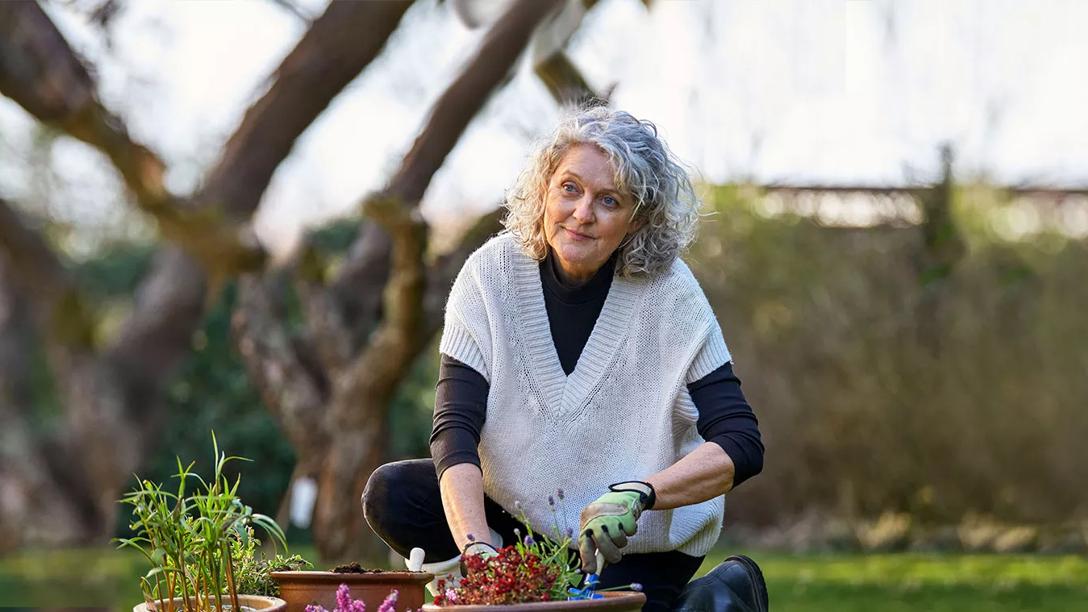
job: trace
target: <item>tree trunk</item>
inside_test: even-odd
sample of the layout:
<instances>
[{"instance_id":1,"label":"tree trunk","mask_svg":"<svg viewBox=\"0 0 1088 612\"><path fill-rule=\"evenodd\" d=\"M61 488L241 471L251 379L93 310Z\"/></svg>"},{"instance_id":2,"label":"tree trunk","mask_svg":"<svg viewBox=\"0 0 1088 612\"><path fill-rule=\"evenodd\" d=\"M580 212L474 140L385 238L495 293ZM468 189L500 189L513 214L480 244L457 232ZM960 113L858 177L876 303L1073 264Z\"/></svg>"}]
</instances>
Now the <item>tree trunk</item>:
<instances>
[{"instance_id":1,"label":"tree trunk","mask_svg":"<svg viewBox=\"0 0 1088 612\"><path fill-rule=\"evenodd\" d=\"M353 384L334 396L333 411L350 410L359 417L349 424L338 423L336 432L330 442L318 483L318 494L313 523L314 541L322 557L330 560L381 559L384 548L366 525L361 506L361 498L367 478L383 461L387 442L388 408L389 398L385 395L362 397L357 396Z\"/></svg>"}]
</instances>

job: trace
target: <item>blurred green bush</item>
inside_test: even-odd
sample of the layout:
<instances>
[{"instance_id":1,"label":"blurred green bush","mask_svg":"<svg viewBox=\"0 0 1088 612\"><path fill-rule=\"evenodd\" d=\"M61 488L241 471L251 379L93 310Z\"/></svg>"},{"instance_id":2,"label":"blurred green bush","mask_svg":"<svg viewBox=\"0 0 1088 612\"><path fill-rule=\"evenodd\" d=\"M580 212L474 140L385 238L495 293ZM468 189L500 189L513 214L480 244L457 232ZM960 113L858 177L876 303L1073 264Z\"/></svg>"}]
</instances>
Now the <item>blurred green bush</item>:
<instances>
[{"instance_id":1,"label":"blurred green bush","mask_svg":"<svg viewBox=\"0 0 1088 612\"><path fill-rule=\"evenodd\" d=\"M961 187L955 193L953 212L968 252L941 282L925 282L920 272L921 236L918 227L887 225L863 229L824 227L809 217L761 214L759 190L725 186L711 190L707 205L713 209L689 258L716 311L747 395L759 416L767 447L765 472L730 498L730 523L783 524L813 511L860 526L890 511L905 514L913 527L961 523L982 517L1011 524L1063 525L1068 533L1082 530L1088 511L1084 466L1088 464L1088 277L1088 243L1049 233L1014 241L1001 240L990 219L1007 202L990 189Z\"/></svg>"}]
</instances>

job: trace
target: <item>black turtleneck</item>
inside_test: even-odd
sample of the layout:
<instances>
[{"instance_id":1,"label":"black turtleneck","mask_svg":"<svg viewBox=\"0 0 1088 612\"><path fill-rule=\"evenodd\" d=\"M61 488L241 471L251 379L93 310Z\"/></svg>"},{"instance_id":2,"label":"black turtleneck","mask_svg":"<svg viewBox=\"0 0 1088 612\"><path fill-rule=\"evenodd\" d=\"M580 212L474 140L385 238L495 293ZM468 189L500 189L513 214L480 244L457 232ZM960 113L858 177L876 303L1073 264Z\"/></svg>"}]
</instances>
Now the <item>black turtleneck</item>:
<instances>
[{"instance_id":1,"label":"black turtleneck","mask_svg":"<svg viewBox=\"0 0 1088 612\"><path fill-rule=\"evenodd\" d=\"M732 460L735 466L734 487L762 470L764 449L755 415L743 396L731 363L725 364L687 387L699 414L697 430L705 440L719 444ZM430 440L431 451L439 476L450 466L466 462L480 465L477 448L486 417L486 408L489 386L483 375L444 353L441 360L432 434ZM539 265L545 304L553 340L564 372L569 375L573 372L606 300L614 275L616 259L615 255L585 284L574 286L565 284L560 278L551 252Z\"/></svg>"},{"instance_id":2,"label":"black turtleneck","mask_svg":"<svg viewBox=\"0 0 1088 612\"><path fill-rule=\"evenodd\" d=\"M554 258L549 250L548 256L539 264L544 300L552 336L564 373L569 376L574 370L581 353L591 334L608 294L614 275L616 259L615 255L606 262L589 281L581 285L567 285L561 279Z\"/></svg>"}]
</instances>

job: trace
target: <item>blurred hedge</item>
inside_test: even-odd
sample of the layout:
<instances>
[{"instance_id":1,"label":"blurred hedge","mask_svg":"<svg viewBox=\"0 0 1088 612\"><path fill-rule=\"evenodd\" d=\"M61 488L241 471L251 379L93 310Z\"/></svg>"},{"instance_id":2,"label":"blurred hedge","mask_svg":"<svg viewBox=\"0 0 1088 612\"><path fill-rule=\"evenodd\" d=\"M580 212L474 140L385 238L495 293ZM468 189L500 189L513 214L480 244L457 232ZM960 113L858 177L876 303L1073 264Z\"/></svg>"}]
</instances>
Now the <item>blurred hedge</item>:
<instances>
[{"instance_id":1,"label":"blurred hedge","mask_svg":"<svg viewBox=\"0 0 1088 612\"><path fill-rule=\"evenodd\" d=\"M858 523L892 512L908 517L915 525L958 524L981 517L1012 523L1071 525L1088 518L1088 487L1084 487L1088 448L1088 243L1049 234L1011 243L999 239L987 221L994 208L1006 204L985 190L959 189L953 213L968 246L966 255L941 283L922 283L917 270L922 245L919 228L907 225L856 229L822 227L811 219L787 215L768 218L758 213L758 192L719 187L708 198L715 215L705 221L690 260L717 313L746 392L757 411L767 447L765 472L730 497L730 522L785 525L810 512Z\"/></svg>"}]
</instances>

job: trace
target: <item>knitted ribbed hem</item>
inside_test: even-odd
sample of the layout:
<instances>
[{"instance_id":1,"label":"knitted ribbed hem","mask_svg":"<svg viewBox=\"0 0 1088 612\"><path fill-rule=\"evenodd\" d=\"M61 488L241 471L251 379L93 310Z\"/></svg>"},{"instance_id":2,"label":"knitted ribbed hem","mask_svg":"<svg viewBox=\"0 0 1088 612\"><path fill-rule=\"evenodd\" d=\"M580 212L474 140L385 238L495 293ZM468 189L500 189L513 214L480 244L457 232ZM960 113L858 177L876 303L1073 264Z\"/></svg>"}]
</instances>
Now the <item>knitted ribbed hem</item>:
<instances>
[{"instance_id":1,"label":"knitted ribbed hem","mask_svg":"<svg viewBox=\"0 0 1088 612\"><path fill-rule=\"evenodd\" d=\"M482 375L490 385L491 381L489 368L477 343L470 333L454 318L448 316L440 343L439 351L463 363Z\"/></svg>"},{"instance_id":2,"label":"knitted ribbed hem","mask_svg":"<svg viewBox=\"0 0 1088 612\"><path fill-rule=\"evenodd\" d=\"M699 380L731 360L731 356L717 325L712 325L704 344L689 368L685 383L689 384Z\"/></svg>"},{"instance_id":3,"label":"knitted ribbed hem","mask_svg":"<svg viewBox=\"0 0 1088 612\"><path fill-rule=\"evenodd\" d=\"M713 547L717 542L721 534L721 524L716 521L700 531L692 538L677 548L678 551L694 556L705 556Z\"/></svg>"}]
</instances>

